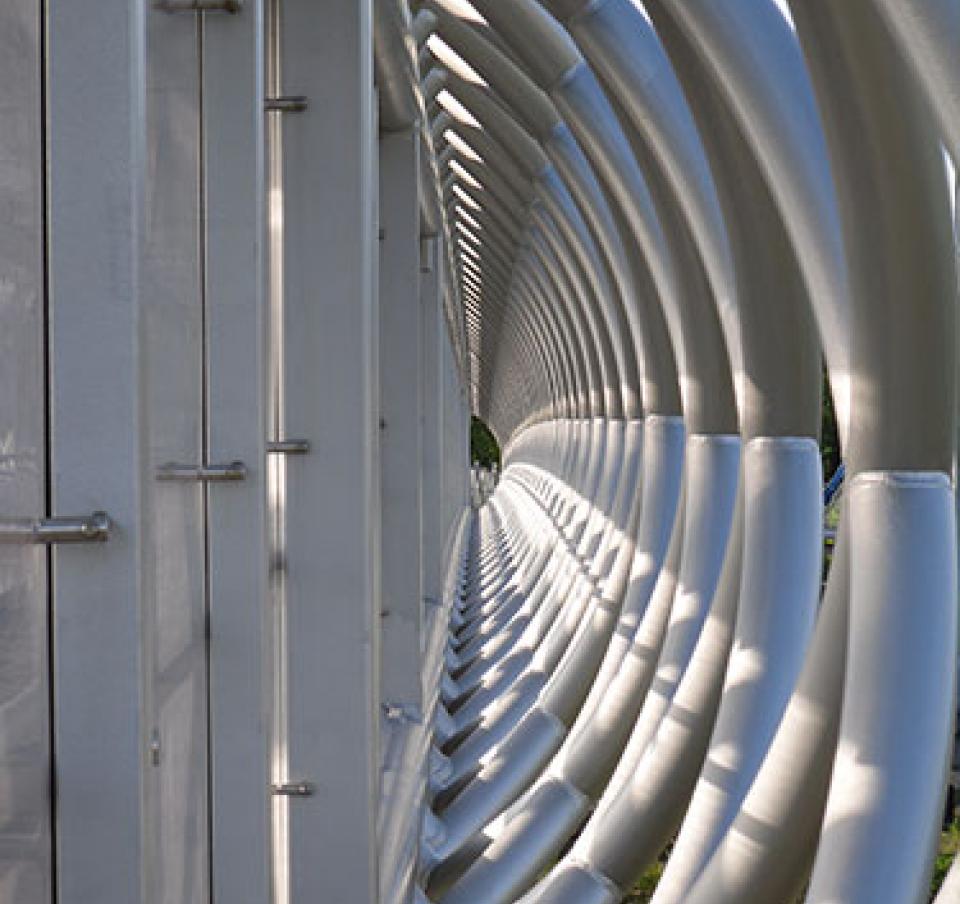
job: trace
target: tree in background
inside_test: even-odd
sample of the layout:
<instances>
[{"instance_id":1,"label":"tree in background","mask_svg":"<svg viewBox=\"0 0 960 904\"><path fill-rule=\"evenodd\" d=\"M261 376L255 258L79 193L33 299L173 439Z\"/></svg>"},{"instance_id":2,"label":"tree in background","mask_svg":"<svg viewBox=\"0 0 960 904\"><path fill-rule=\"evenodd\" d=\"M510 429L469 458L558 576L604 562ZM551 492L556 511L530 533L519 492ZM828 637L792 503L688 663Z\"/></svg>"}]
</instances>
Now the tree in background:
<instances>
[{"instance_id":1,"label":"tree in background","mask_svg":"<svg viewBox=\"0 0 960 904\"><path fill-rule=\"evenodd\" d=\"M839 466L841 461L841 454L837 424L833 400L827 375L824 369L822 408L821 451L824 481L828 481Z\"/></svg>"},{"instance_id":2,"label":"tree in background","mask_svg":"<svg viewBox=\"0 0 960 904\"><path fill-rule=\"evenodd\" d=\"M489 427L479 418L474 415L471 419L471 460L486 468L490 468L494 463L499 469L501 462L501 454L498 442Z\"/></svg>"},{"instance_id":3,"label":"tree in background","mask_svg":"<svg viewBox=\"0 0 960 904\"><path fill-rule=\"evenodd\" d=\"M822 401L821 451L824 479L829 480L839 466L841 460L838 430L833 401L827 376L824 370ZM471 460L487 468L495 463L499 469L501 462L501 452L496 438L486 423L474 415L471 419Z\"/></svg>"}]
</instances>

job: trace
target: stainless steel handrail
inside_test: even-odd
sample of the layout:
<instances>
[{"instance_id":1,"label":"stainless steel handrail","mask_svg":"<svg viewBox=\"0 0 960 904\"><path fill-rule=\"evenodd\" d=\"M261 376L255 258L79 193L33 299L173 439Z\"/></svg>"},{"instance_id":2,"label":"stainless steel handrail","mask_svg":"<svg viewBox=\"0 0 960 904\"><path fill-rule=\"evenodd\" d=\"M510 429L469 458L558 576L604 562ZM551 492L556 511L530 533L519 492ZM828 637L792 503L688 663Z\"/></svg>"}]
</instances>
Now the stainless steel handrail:
<instances>
[{"instance_id":1,"label":"stainless steel handrail","mask_svg":"<svg viewBox=\"0 0 960 904\"><path fill-rule=\"evenodd\" d=\"M298 455L309 454L311 447L310 441L305 439L284 439L286 440L268 441L266 447L267 454Z\"/></svg>"},{"instance_id":2,"label":"stainless steel handrail","mask_svg":"<svg viewBox=\"0 0 960 904\"><path fill-rule=\"evenodd\" d=\"M289 96L282 96L268 97L264 98L264 109L268 112L302 112L308 109L308 100L305 96L299 95L291 95Z\"/></svg>"},{"instance_id":3,"label":"stainless steel handrail","mask_svg":"<svg viewBox=\"0 0 960 904\"><path fill-rule=\"evenodd\" d=\"M192 11L196 12L209 11L227 12L233 14L238 13L242 8L243 0L155 0L153 8L167 12L173 12Z\"/></svg>"},{"instance_id":4,"label":"stainless steel handrail","mask_svg":"<svg viewBox=\"0 0 960 904\"><path fill-rule=\"evenodd\" d=\"M0 519L0 543L13 544L39 544L105 542L108 538L112 527L112 521L105 512L98 511L86 516L64 516L44 518L10 518Z\"/></svg>"},{"instance_id":5,"label":"stainless steel handrail","mask_svg":"<svg viewBox=\"0 0 960 904\"><path fill-rule=\"evenodd\" d=\"M243 462L239 461L206 465L195 465L171 462L158 467L156 474L158 480L165 481L231 482L244 480L247 475L247 469Z\"/></svg>"}]
</instances>

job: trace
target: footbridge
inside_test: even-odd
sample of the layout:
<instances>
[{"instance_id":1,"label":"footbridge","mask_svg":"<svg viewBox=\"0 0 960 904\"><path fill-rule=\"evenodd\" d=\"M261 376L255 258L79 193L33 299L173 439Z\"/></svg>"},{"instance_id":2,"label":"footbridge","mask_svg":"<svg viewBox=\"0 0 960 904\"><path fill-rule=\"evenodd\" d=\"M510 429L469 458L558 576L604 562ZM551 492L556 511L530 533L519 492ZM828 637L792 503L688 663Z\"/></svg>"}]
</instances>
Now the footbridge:
<instances>
[{"instance_id":1,"label":"footbridge","mask_svg":"<svg viewBox=\"0 0 960 904\"><path fill-rule=\"evenodd\" d=\"M0 904L786 904L957 904L960 870L937 855L956 785L958 284L956 161L960 161L960 0L3 0L0 20ZM503 453L495 468L471 459L471 416L489 425ZM834 413L843 475L823 466L824 407Z\"/></svg>"}]
</instances>

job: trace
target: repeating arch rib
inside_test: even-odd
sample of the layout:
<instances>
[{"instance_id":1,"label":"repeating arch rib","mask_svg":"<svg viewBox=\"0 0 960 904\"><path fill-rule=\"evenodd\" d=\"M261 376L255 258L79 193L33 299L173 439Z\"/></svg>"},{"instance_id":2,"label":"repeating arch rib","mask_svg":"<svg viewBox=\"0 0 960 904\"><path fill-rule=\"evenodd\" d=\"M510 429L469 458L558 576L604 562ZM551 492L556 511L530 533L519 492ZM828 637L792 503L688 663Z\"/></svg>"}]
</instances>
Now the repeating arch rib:
<instances>
[{"instance_id":1,"label":"repeating arch rib","mask_svg":"<svg viewBox=\"0 0 960 904\"><path fill-rule=\"evenodd\" d=\"M951 0L417 0L412 5L424 130L435 150L437 186L465 328L475 411L491 425L504 451L495 491L479 482L473 553L449 633L433 728L417 894L436 904L612 904L623 899L646 868L670 847L654 904L791 903L809 882L806 901L914 903L923 895L940 817L956 666L956 344L957 273L943 150L958 155L960 1ZM824 385L834 398L847 477L828 577L824 581L823 482L819 450ZM956 869L940 896L954 894Z\"/></svg>"}]
</instances>

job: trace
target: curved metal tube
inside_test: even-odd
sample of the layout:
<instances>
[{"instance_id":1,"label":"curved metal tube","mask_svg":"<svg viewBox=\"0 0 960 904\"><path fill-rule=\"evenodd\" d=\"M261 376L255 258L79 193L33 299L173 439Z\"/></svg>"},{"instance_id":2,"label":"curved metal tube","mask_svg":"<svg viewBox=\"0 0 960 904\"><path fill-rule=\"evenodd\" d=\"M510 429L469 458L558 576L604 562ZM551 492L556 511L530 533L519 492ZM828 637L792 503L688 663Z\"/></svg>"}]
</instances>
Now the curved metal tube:
<instances>
[{"instance_id":1,"label":"curved metal tube","mask_svg":"<svg viewBox=\"0 0 960 904\"><path fill-rule=\"evenodd\" d=\"M953 466L956 446L955 275L939 138L956 152L953 48L960 11L951 0L797 0L792 18L757 0L591 0L425 0L414 19L425 126L434 144L477 406L504 442L504 474L478 520L478 559L450 622L436 710L421 876L437 904L616 902L677 832L655 904L791 900L814 869L808 901L912 901L924 883L936 830L952 681L955 570L953 495L943 476ZM814 441L820 426L821 349L838 411L848 483L832 568L821 603L821 475ZM683 512L673 518L681 458L666 437L686 426ZM910 586L924 618L903 604ZM910 826L910 843L890 826Z\"/></svg>"}]
</instances>

